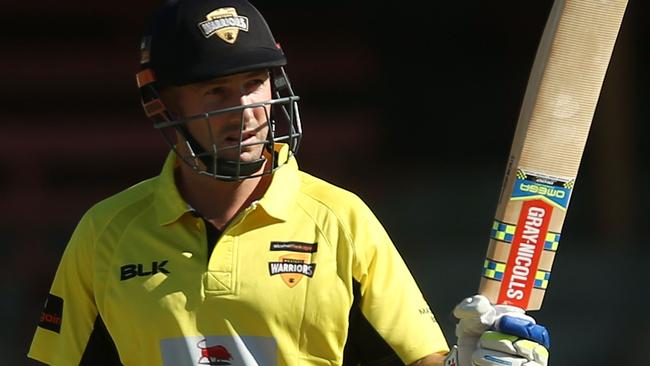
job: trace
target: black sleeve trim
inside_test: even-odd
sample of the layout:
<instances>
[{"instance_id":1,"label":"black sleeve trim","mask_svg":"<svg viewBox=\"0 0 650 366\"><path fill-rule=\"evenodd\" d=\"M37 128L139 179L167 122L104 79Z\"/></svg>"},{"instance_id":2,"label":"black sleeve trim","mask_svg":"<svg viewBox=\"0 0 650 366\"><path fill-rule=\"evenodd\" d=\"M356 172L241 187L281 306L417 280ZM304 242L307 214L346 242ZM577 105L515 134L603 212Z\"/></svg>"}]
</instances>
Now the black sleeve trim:
<instances>
[{"instance_id":1,"label":"black sleeve trim","mask_svg":"<svg viewBox=\"0 0 650 366\"><path fill-rule=\"evenodd\" d=\"M116 347L101 317L98 315L95 321L93 331L89 339L84 353L80 362L80 366L122 366Z\"/></svg>"},{"instance_id":2,"label":"black sleeve trim","mask_svg":"<svg viewBox=\"0 0 650 366\"><path fill-rule=\"evenodd\" d=\"M357 281L353 281L353 291L354 299L349 315L349 324L348 335L344 351L343 366L404 366L404 364L393 350L379 334L365 317L361 310L360 303L361 296L360 291L360 285Z\"/></svg>"},{"instance_id":3,"label":"black sleeve trim","mask_svg":"<svg viewBox=\"0 0 650 366\"><path fill-rule=\"evenodd\" d=\"M60 329L62 320L64 302L63 298L57 296L50 293L47 298L40 318L38 324L39 327L58 333L60 333Z\"/></svg>"}]
</instances>

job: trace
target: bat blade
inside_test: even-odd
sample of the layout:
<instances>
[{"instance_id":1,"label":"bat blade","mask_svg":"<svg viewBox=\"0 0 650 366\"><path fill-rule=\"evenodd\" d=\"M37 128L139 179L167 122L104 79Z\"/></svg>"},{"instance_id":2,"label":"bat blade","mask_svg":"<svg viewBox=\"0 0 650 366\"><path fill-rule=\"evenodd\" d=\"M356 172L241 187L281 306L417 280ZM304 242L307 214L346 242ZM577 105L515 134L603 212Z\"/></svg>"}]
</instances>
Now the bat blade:
<instances>
[{"instance_id":1,"label":"bat blade","mask_svg":"<svg viewBox=\"0 0 650 366\"><path fill-rule=\"evenodd\" d=\"M540 310L549 281L552 266L561 236L561 232L603 81L628 0L556 0L552 8L537 51L522 104L493 225L478 292L489 298L492 303L513 305L526 310Z\"/></svg>"}]
</instances>

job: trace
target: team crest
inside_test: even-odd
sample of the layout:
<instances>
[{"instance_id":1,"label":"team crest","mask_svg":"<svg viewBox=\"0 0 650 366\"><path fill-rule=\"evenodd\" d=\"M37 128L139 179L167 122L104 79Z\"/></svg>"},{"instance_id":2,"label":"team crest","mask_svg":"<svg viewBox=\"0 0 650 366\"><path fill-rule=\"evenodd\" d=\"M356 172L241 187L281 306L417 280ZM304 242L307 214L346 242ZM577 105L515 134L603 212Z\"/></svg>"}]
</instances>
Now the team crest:
<instances>
[{"instance_id":1,"label":"team crest","mask_svg":"<svg viewBox=\"0 0 650 366\"><path fill-rule=\"evenodd\" d=\"M238 15L235 8L231 7L216 9L205 16L207 20L198 24L199 28L205 37L208 38L215 34L224 41L230 44L234 44L237 39L238 34L240 30L248 32L248 26L249 22L247 17Z\"/></svg>"},{"instance_id":2,"label":"team crest","mask_svg":"<svg viewBox=\"0 0 650 366\"><path fill-rule=\"evenodd\" d=\"M292 253L279 257L279 262L269 262L269 271L271 276L279 274L281 278L285 283L285 284L291 288L296 286L304 276L312 277L314 273L316 264L314 263L309 263L310 256L302 253Z\"/></svg>"}]
</instances>

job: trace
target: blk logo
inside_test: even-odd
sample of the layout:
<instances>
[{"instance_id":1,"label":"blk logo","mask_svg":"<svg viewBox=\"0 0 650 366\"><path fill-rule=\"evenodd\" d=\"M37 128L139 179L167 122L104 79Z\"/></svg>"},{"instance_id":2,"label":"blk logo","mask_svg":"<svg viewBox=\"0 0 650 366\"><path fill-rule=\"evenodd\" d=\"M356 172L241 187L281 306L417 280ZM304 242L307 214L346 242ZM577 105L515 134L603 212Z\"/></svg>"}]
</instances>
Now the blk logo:
<instances>
[{"instance_id":1,"label":"blk logo","mask_svg":"<svg viewBox=\"0 0 650 366\"><path fill-rule=\"evenodd\" d=\"M162 273L167 274L171 273L164 267L168 264L168 260L164 260L162 261L156 261L152 262L150 267L142 264L126 264L121 267L121 281L127 280L136 277L142 277L151 276L157 273Z\"/></svg>"}]
</instances>

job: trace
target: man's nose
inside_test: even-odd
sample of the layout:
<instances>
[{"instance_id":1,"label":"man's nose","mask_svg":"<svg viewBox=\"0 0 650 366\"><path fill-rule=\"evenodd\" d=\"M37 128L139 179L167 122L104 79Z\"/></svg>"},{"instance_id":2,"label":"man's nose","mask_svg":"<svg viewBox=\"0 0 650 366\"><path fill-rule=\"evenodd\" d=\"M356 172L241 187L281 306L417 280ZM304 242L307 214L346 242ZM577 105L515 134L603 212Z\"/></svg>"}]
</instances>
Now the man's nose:
<instances>
[{"instance_id":1,"label":"man's nose","mask_svg":"<svg viewBox=\"0 0 650 366\"><path fill-rule=\"evenodd\" d=\"M239 102L241 106L247 105L252 103L251 97L247 94L246 93L242 93L239 99ZM253 109L251 108L244 108L242 111L242 115L245 121L248 120L254 116L253 113Z\"/></svg>"},{"instance_id":2,"label":"man's nose","mask_svg":"<svg viewBox=\"0 0 650 366\"><path fill-rule=\"evenodd\" d=\"M257 118L262 120L259 122L269 119L268 113L264 106L265 105L261 105L256 107L245 108L241 111L245 121ZM258 102L252 97L248 94L241 94L240 99L239 97L239 102L241 106L252 104ZM256 110L259 110L257 117L255 117ZM261 117L263 113L266 117Z\"/></svg>"}]
</instances>

